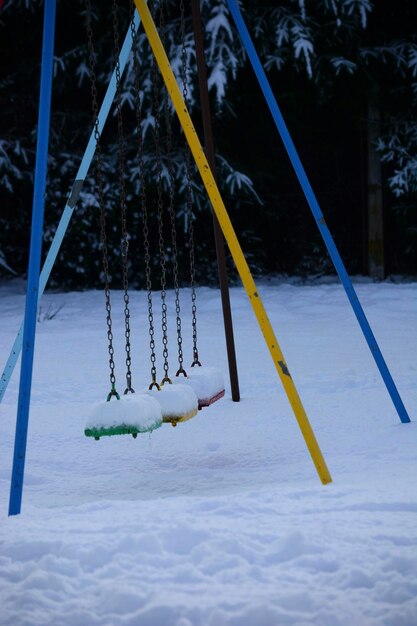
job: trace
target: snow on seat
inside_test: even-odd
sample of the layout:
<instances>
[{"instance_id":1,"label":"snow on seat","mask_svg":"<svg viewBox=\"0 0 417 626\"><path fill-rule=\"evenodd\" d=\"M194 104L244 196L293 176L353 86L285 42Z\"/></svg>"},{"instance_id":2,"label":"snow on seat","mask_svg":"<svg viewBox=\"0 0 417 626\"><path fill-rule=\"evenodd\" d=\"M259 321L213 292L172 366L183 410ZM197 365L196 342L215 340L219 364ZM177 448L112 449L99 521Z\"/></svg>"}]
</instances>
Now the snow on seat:
<instances>
[{"instance_id":1,"label":"snow on seat","mask_svg":"<svg viewBox=\"0 0 417 626\"><path fill-rule=\"evenodd\" d=\"M158 391L155 387L147 392L151 397L156 399L160 405L163 418L163 422L170 423L175 427L179 422L183 422L195 416L198 411L198 399L194 391L190 386L182 384L174 384L165 383Z\"/></svg>"},{"instance_id":2,"label":"snow on seat","mask_svg":"<svg viewBox=\"0 0 417 626\"><path fill-rule=\"evenodd\" d=\"M176 378L175 382L185 384L191 387L197 395L199 406L200 408L209 406L225 395L225 388L223 376L220 370L214 367L198 366L199 367L190 368L187 373L187 378Z\"/></svg>"},{"instance_id":3,"label":"snow on seat","mask_svg":"<svg viewBox=\"0 0 417 626\"><path fill-rule=\"evenodd\" d=\"M94 407L87 421L84 432L86 436L93 437L97 440L104 436L130 434L135 438L138 433L151 432L162 425L162 414L160 405L156 400L145 393L122 396L120 399L115 399L101 402Z\"/></svg>"}]
</instances>

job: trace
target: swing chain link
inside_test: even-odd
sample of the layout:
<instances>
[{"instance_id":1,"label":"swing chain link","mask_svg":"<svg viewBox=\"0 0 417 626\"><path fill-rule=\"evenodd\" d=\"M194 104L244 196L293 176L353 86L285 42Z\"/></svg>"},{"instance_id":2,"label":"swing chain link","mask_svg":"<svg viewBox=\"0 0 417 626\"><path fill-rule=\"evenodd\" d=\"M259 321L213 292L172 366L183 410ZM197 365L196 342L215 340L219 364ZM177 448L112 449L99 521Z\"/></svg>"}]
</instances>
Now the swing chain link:
<instances>
[{"instance_id":1,"label":"swing chain link","mask_svg":"<svg viewBox=\"0 0 417 626\"><path fill-rule=\"evenodd\" d=\"M85 0L87 26L88 48L88 56L90 73L92 106L94 130L94 136L96 143L96 153L97 157L96 174L99 196L100 218L100 236L102 252L102 263L104 278L105 301L109 360L111 390L108 399L114 396L118 399L118 394L115 387L116 382L115 371L113 339L111 309L110 285L107 241L104 190L103 163L101 145L101 137L99 123L99 112L97 95L97 81L95 69L96 65L92 21L91 0Z\"/></svg>"},{"instance_id":2,"label":"swing chain link","mask_svg":"<svg viewBox=\"0 0 417 626\"><path fill-rule=\"evenodd\" d=\"M115 101L117 117L119 152L119 175L120 197L121 230L122 237L121 246L124 300L125 330L126 374L126 384L125 395L129 392L134 393L131 382L132 377L131 373L130 318L129 293L128 270L128 260L129 238L127 230L126 202L125 179L125 145L123 125L120 62L119 26L118 17L117 1L113 0L112 7L113 39L115 62L116 86Z\"/></svg>"},{"instance_id":3,"label":"swing chain link","mask_svg":"<svg viewBox=\"0 0 417 626\"><path fill-rule=\"evenodd\" d=\"M160 117L160 104L158 96L158 75L156 61L153 56L152 63L153 106L154 112L154 136L156 159L157 189L157 210L158 232L158 242L161 271L161 298L162 320L162 334L164 367L164 379L169 378L168 373L169 369L168 358L167 310L166 297L166 260L164 246L163 202L162 176L163 172L160 139L160 130L161 126ZM152 3L152 15L155 22L156 12L155 3Z\"/></svg>"},{"instance_id":4,"label":"swing chain link","mask_svg":"<svg viewBox=\"0 0 417 626\"><path fill-rule=\"evenodd\" d=\"M200 365L197 343L197 306L196 301L197 299L195 285L195 256L194 233L194 221L192 191L190 153L189 145L186 142L185 147L186 179L187 179L186 192L188 227L190 270L191 297L192 303L192 327L193 349L193 357L192 368L196 365ZM188 103L187 64L187 54L185 38L185 12L183 0L180 0L181 36L182 49L181 52L181 77L183 88L182 92L184 101L187 107Z\"/></svg>"},{"instance_id":5,"label":"swing chain link","mask_svg":"<svg viewBox=\"0 0 417 626\"><path fill-rule=\"evenodd\" d=\"M183 343L182 334L179 280L178 257L176 222L174 206L174 172L172 156L172 130L169 107L169 100L167 90L164 88L164 112L166 132L166 148L167 166L169 182L169 205L168 207L171 225L171 234L172 256L175 300L176 322L178 353L178 361L179 367L176 373L177 378L181 374L187 378L187 374L183 366L184 361L182 343ZM163 6L163 2L160 3L160 17L161 39L163 47L166 48L166 32Z\"/></svg>"},{"instance_id":6,"label":"swing chain link","mask_svg":"<svg viewBox=\"0 0 417 626\"><path fill-rule=\"evenodd\" d=\"M150 347L151 354L150 358L151 362L151 383L149 386L149 391L155 386L159 391L159 386L156 380L156 372L155 337L152 294L151 261L150 252L148 218L146 188L144 170L143 143L141 103L139 73L139 67L137 47L137 33L134 21L135 3L131 0L131 20L130 25L132 37L132 50L134 67L135 85L135 100L138 158L140 181L141 209L142 217L145 268L147 295Z\"/></svg>"}]
</instances>

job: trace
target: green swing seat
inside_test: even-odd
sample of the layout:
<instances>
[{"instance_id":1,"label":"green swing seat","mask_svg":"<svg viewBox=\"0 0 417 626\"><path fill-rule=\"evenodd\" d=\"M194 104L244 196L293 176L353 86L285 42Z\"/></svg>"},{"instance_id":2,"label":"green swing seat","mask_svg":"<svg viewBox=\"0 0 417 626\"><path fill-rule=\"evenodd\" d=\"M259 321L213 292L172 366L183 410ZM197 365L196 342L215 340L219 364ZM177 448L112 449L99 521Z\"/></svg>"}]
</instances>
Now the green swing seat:
<instances>
[{"instance_id":1,"label":"green swing seat","mask_svg":"<svg viewBox=\"0 0 417 626\"><path fill-rule=\"evenodd\" d=\"M135 438L138 434L150 432L160 427L163 421L160 404L156 400L145 393L128 395L119 399L105 401L98 404L94 407L87 421L84 433L87 437L93 437L96 441L105 436L124 435L128 434Z\"/></svg>"}]
</instances>

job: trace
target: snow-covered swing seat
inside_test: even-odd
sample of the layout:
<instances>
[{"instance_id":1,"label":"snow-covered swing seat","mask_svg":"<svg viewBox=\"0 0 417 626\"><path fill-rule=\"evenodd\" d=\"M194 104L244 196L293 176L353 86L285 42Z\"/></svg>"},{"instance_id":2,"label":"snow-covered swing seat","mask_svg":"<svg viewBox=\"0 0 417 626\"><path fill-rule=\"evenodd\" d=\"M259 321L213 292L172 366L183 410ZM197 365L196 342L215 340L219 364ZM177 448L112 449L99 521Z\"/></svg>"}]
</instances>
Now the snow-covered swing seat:
<instances>
[{"instance_id":1,"label":"snow-covered swing seat","mask_svg":"<svg viewBox=\"0 0 417 626\"><path fill-rule=\"evenodd\" d=\"M124 395L120 398L117 393L114 400L111 398L94 406L87 420L84 432L87 437L93 437L96 441L105 436L122 435L131 434L135 439L139 433L149 433L161 426L163 422L161 407L158 401L145 393L136 393L128 395Z\"/></svg>"},{"instance_id":2,"label":"snow-covered swing seat","mask_svg":"<svg viewBox=\"0 0 417 626\"><path fill-rule=\"evenodd\" d=\"M218 368L210 366L204 366L200 366L189 369L185 378L180 378L176 377L173 382L177 385L181 384L190 387L195 393L198 399L198 409L208 407L225 396L225 386L222 372Z\"/></svg>"},{"instance_id":3,"label":"snow-covered swing seat","mask_svg":"<svg viewBox=\"0 0 417 626\"><path fill-rule=\"evenodd\" d=\"M147 392L151 399L159 403L162 413L162 419L164 423L169 423L174 427L179 423L187 421L195 416L198 411L198 399L193 389L185 384L178 384L174 385L170 383L166 383L158 389L154 388Z\"/></svg>"}]
</instances>

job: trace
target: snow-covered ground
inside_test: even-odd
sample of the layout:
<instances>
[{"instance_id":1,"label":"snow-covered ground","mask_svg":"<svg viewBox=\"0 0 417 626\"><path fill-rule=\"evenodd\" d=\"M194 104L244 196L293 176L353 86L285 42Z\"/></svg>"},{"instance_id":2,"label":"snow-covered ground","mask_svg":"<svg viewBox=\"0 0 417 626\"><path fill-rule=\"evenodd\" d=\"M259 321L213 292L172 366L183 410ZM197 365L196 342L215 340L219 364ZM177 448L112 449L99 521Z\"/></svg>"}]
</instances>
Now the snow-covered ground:
<instances>
[{"instance_id":1,"label":"snow-covered ground","mask_svg":"<svg viewBox=\"0 0 417 626\"><path fill-rule=\"evenodd\" d=\"M7 518L18 386L17 371L0 408L0 625L70 626L415 626L417 622L417 464L416 423L401 425L341 287L338 283L301 285L275 281L260 283L260 292L334 481L326 487L321 485L242 288L231 292L242 400L233 404L227 384L226 397L176 428L165 425L148 436L104 438L97 442L82 434L91 406L109 392L103 293L97 292L50 294L44 297L38 325L22 516ZM417 285L358 282L357 291L412 420L416 418L417 384ZM218 290L203 288L198 291L200 355L205 364L227 369ZM145 292L132 293L133 360L134 388L141 389L150 382ZM0 368L6 359L21 320L24 303L23 286L17 281L0 286ZM123 338L121 293L115 291L113 302L118 386L123 390ZM189 291L185 291L183 326L189 330ZM184 339L187 362L191 359L190 331ZM175 356L175 338L169 343L171 357Z\"/></svg>"}]
</instances>

